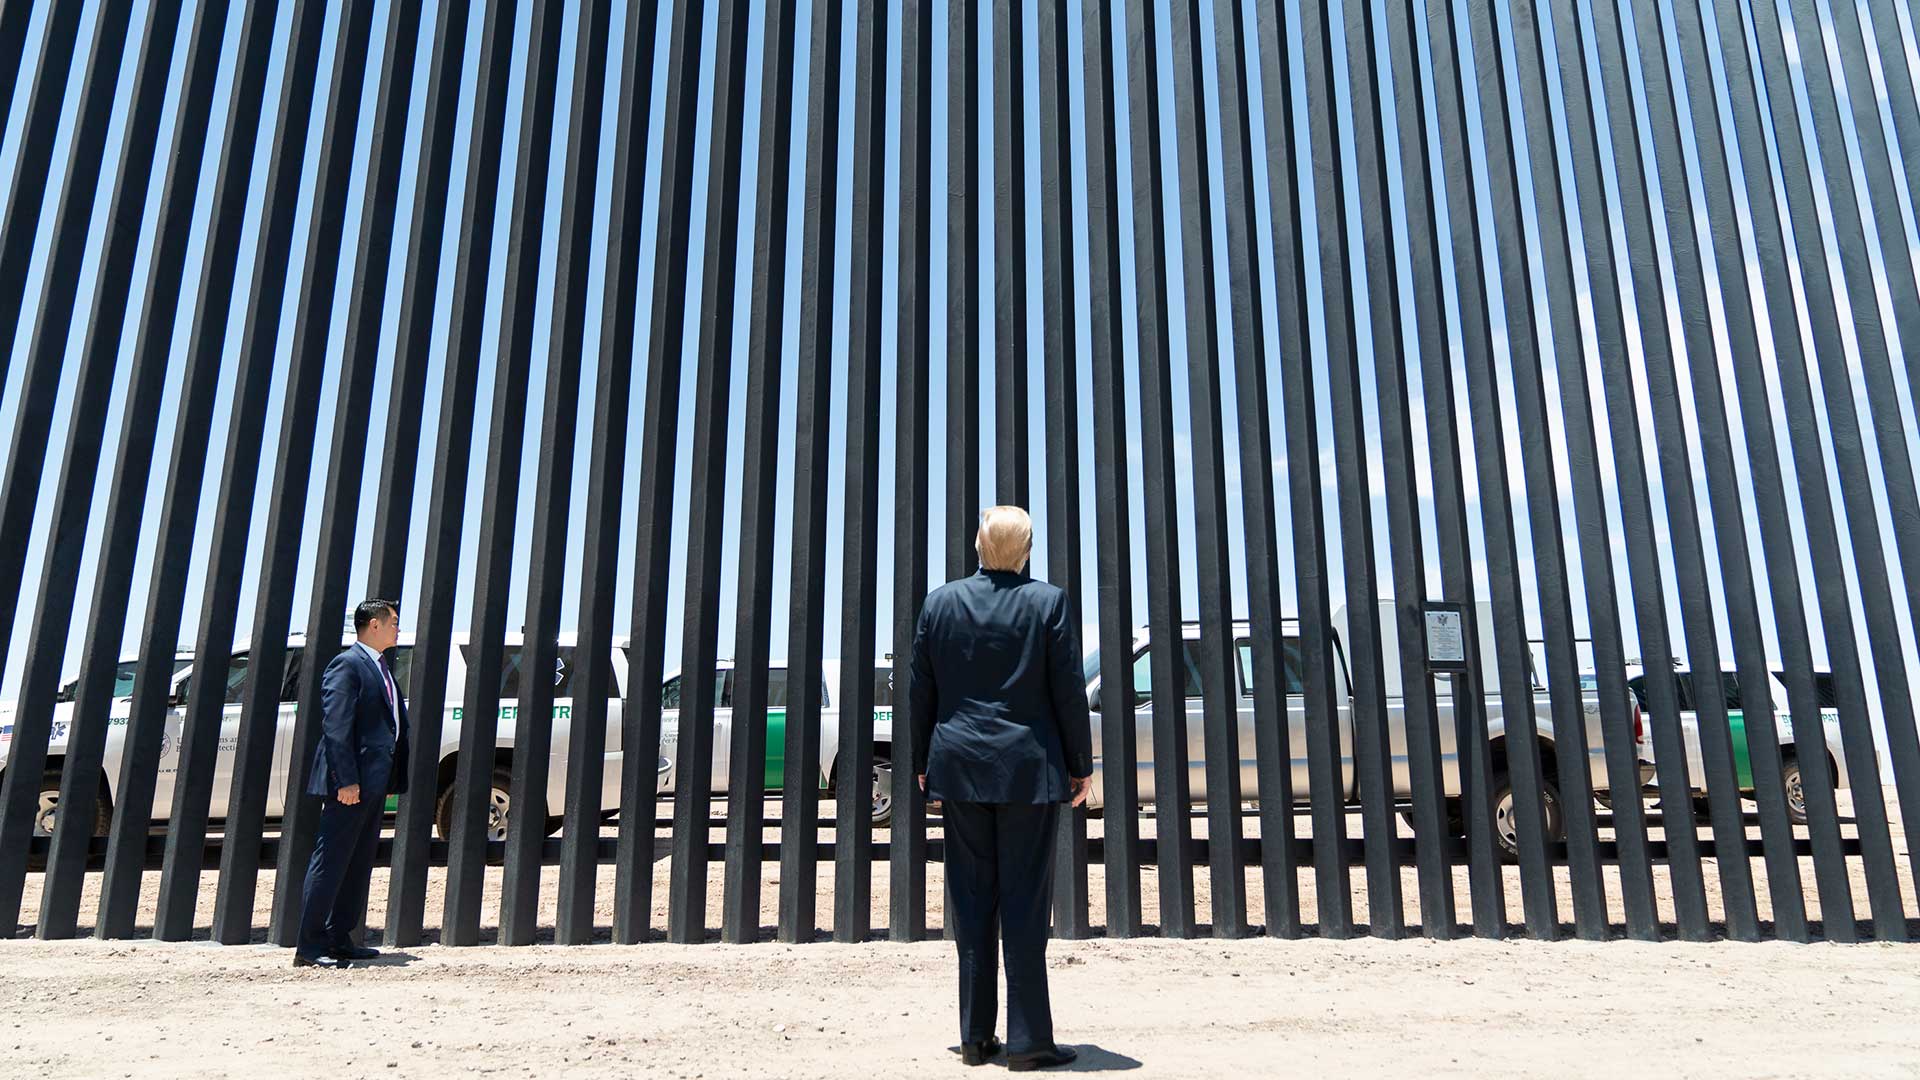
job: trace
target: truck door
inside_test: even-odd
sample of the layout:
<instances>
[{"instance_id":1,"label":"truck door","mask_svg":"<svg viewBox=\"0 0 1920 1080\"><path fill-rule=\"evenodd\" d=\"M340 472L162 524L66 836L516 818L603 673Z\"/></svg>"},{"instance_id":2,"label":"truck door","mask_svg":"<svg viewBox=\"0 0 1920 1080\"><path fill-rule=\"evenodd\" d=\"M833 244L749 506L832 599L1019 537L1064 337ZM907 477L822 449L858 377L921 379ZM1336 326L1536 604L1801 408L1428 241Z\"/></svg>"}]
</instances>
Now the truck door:
<instances>
[{"instance_id":1,"label":"truck door","mask_svg":"<svg viewBox=\"0 0 1920 1080\"><path fill-rule=\"evenodd\" d=\"M1296 804L1306 800L1308 780L1305 735L1305 709L1301 686L1301 669L1298 637L1283 639L1280 661L1283 682L1281 702L1287 725L1286 734L1291 797ZM1254 702L1255 676L1252 641L1243 638L1236 642L1240 683L1240 745L1242 757L1241 779L1243 792L1249 799L1259 797Z\"/></svg>"}]
</instances>

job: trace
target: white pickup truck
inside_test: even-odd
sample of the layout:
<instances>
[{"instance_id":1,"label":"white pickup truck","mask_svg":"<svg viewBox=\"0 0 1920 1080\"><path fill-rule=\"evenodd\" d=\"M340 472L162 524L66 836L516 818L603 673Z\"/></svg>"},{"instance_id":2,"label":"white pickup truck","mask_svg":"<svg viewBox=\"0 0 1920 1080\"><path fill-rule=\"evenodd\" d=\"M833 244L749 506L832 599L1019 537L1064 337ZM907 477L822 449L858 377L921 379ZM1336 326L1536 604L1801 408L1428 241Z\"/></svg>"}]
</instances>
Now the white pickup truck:
<instances>
[{"instance_id":1,"label":"white pickup truck","mask_svg":"<svg viewBox=\"0 0 1920 1080\"><path fill-rule=\"evenodd\" d=\"M514 634L506 639L489 803L488 839L503 840L511 812L510 782L521 681L522 639ZM448 691L439 743L435 819L441 837L451 836L452 812L451 788L456 771L470 641L456 634L449 658ZM187 697L198 682L191 653L175 656L151 816L156 827L164 827L171 814ZM226 817L251 651L243 646L230 655L224 679L224 708L208 815L215 824ZM576 635L560 636L554 672L555 702L546 799L549 810L564 806L572 725ZM282 816L290 767L298 683L307 652L303 634L289 641L279 707L266 810L269 820ZM93 819L100 835L108 828L120 773L136 661L121 662ZM626 642L615 647L600 802L607 818L619 812L624 758L622 739L623 692L628 678ZM58 808L59 788L74 708L70 685L56 702L34 834L50 835ZM877 670L876 751L873 780L875 824L885 825L891 814L890 766L891 672L884 661ZM773 667L766 778L769 792L779 792L784 778L784 668ZM655 763L657 793L671 793L680 681L676 673L663 686L662 746ZM716 718L714 791L726 792L731 723L732 664L722 663ZM831 706L838 691L838 661L827 661L819 775L828 792L838 748L838 711ZM397 683L408 686L414 644L409 634L389 654ZM0 774L4 773L12 738L14 702L0 703ZM560 827L559 816L549 815L549 832Z\"/></svg>"},{"instance_id":2,"label":"white pickup truck","mask_svg":"<svg viewBox=\"0 0 1920 1080\"><path fill-rule=\"evenodd\" d=\"M1512 793L1507 765L1507 727L1494 658L1492 605L1483 602L1476 607L1492 764L1496 824L1500 842L1510 856L1517 853ZM1391 775L1396 801L1411 797L1411 781L1396 617L1392 601L1380 601L1379 614L1391 755ZM1282 658L1293 801L1305 805L1309 789L1305 704L1298 621L1283 622ZM1232 627L1236 647L1239 777L1244 799L1259 799L1255 746L1251 625L1239 620ZM1132 664L1136 701L1137 784L1142 803L1153 802L1155 786L1152 731L1150 641L1144 627L1134 636ZM1345 647L1347 612L1344 607L1333 614L1337 715L1343 789L1348 803L1358 802L1351 684ZM1198 623L1184 623L1188 776L1193 801L1204 802L1206 786L1204 719L1192 644L1200 638ZM1564 836L1564 816L1556 781L1556 755L1565 751L1555 733L1547 693L1535 684L1534 703L1550 832L1556 840ZM1443 787L1457 831L1461 777L1451 693L1443 687L1435 699ZM1597 696L1583 695L1589 766L1595 791L1605 794L1611 785L1603 747ZM1090 700L1098 708L1100 659L1096 653L1086 661ZM1096 774L1101 771L1101 739L1094 740ZM1092 802L1097 806L1104 792L1096 779ZM1634 726L1641 727L1637 707Z\"/></svg>"}]
</instances>

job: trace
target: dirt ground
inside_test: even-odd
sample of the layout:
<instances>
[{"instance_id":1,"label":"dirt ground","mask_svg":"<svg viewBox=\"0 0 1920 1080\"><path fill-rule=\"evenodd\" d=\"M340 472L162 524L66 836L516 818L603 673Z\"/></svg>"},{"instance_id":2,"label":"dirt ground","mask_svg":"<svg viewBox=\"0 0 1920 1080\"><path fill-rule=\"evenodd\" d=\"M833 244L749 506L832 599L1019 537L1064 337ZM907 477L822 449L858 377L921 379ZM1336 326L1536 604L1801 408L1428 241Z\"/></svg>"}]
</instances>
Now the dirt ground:
<instances>
[{"instance_id":1,"label":"dirt ground","mask_svg":"<svg viewBox=\"0 0 1920 1080\"><path fill-rule=\"evenodd\" d=\"M12 1077L603 1076L720 1077L967 1076L956 1055L952 949L944 944L415 948L346 972L294 971L278 948L16 940L0 947L0 1075ZM1920 1071L1911 1018L1920 1006L1920 971L1908 946L1269 940L1192 942L1142 939L1053 944L1049 959L1058 1039L1082 1050L1081 1069L1158 1076L1458 1076L1587 1075L1912 1076Z\"/></svg>"},{"instance_id":2,"label":"dirt ground","mask_svg":"<svg viewBox=\"0 0 1920 1080\"><path fill-rule=\"evenodd\" d=\"M959 1070L950 944L668 945L451 949L437 943L445 871L431 870L424 943L348 972L293 971L289 952L267 946L89 941L100 875L88 874L78 942L0 942L0 1076L446 1075L913 1076ZM1912 1018L1920 1008L1916 945L1432 941L1411 940L1056 941L1050 953L1058 1037L1082 1048L1084 1069L1137 1071L1141 1076L1244 1075L1619 1075L1623 1070L1736 1075L1920 1076ZM1909 935L1920 939L1920 911L1899 825L1894 838ZM669 864L663 829L653 868L653 928L664 931ZM761 904L765 938L777 920L779 864L764 865ZM884 937L890 885L885 864L873 867L872 926ZM595 896L601 942L612 919L614 868L601 867ZM819 928L832 926L833 867L825 861L815 882ZM497 921L501 869L490 867L480 922L487 942ZM553 867L543 873L540 941L551 943L556 884ZM1519 938L1523 894L1517 870L1506 871L1506 921ZM1159 923L1159 878L1151 866L1142 872L1143 910L1151 928ZM1195 868L1196 917L1204 929L1212 917L1209 869ZM275 881L265 870L256 895L256 941L263 941ZM1300 868L1300 893L1309 934L1319 921L1311 867ZM1401 872L1403 908L1411 930L1420 919L1416 872ZM1106 923L1104 871L1090 869L1091 923ZM1369 920L1366 872L1355 866L1351 894L1356 923ZM718 931L723 875L709 867L707 924ZM197 920L206 938L218 880L203 874ZM386 870L377 871L369 919L377 938L386 906ZM1557 870L1558 917L1571 937L1572 901L1565 867ZM940 927L941 866L928 866L929 924ZM1763 861L1751 859L1764 930L1772 920ZM1263 898L1258 867L1247 873L1248 918L1260 923ZM1855 915L1868 915L1862 862L1850 859ZM150 928L159 873L146 874L139 933ZM1606 868L1609 921L1622 932L1617 871ZM1455 869L1456 922L1470 919L1466 868ZM30 923L39 909L39 874L30 875L22 915ZM1655 867L1663 921L1672 920L1667 867ZM1717 870L1705 862L1710 910L1721 913ZM1816 920L1811 859L1801 859L1802 881Z\"/></svg>"}]
</instances>

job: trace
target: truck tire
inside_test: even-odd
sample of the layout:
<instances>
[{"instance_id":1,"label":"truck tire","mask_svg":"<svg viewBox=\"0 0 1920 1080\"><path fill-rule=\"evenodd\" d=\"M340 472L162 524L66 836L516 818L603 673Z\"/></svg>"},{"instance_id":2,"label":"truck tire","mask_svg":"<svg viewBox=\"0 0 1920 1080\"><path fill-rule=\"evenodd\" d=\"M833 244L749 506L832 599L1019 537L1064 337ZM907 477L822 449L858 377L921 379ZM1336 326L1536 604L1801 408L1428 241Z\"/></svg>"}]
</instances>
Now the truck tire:
<instances>
[{"instance_id":1,"label":"truck tire","mask_svg":"<svg viewBox=\"0 0 1920 1080\"><path fill-rule=\"evenodd\" d=\"M1790 754L1784 756L1782 762L1782 777L1789 817L1792 824L1805 826L1808 822L1803 774L1796 756Z\"/></svg>"},{"instance_id":2,"label":"truck tire","mask_svg":"<svg viewBox=\"0 0 1920 1080\"><path fill-rule=\"evenodd\" d=\"M884 754L876 753L872 760L870 775L871 828L877 829L890 827L893 810L892 784L892 769L890 758ZM823 799L836 799L838 790L837 759L834 766L827 771L822 792Z\"/></svg>"},{"instance_id":3,"label":"truck tire","mask_svg":"<svg viewBox=\"0 0 1920 1080\"><path fill-rule=\"evenodd\" d=\"M507 767L495 767L491 775L488 805L487 841L504 841L511 816L511 772ZM439 794L435 808L435 821L436 831L442 840L451 841L455 809L453 797L454 785L450 783ZM546 821L545 835L551 836L559 830L564 818L551 816Z\"/></svg>"},{"instance_id":4,"label":"truck tire","mask_svg":"<svg viewBox=\"0 0 1920 1080\"><path fill-rule=\"evenodd\" d=\"M62 771L57 767L46 770L41 781L32 834L36 837L51 837L56 822ZM93 812L94 825L92 835L98 837L107 835L111 824L111 807L105 791L100 789L96 792ZM29 870L44 870L45 856L29 855Z\"/></svg>"},{"instance_id":5,"label":"truck tire","mask_svg":"<svg viewBox=\"0 0 1920 1080\"><path fill-rule=\"evenodd\" d=\"M872 827L876 829L890 827L893 809L892 778L892 767L889 759L876 757L872 766Z\"/></svg>"},{"instance_id":6,"label":"truck tire","mask_svg":"<svg viewBox=\"0 0 1920 1080\"><path fill-rule=\"evenodd\" d=\"M1519 855L1516 826L1514 819L1515 798L1510 775L1503 771L1495 773L1492 783L1494 806L1495 836L1503 861L1509 863L1517 863ZM1542 776L1541 783L1549 843L1565 840L1565 817L1563 807L1556 784Z\"/></svg>"}]
</instances>

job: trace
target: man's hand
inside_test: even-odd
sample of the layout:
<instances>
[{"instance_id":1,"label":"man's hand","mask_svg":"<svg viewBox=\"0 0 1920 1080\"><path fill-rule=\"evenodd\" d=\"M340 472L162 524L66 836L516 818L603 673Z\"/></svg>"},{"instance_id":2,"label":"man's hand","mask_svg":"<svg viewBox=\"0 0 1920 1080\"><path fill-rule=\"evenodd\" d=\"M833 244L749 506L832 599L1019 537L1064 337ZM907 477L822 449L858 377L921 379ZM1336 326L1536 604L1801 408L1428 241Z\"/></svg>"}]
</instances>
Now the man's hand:
<instances>
[{"instance_id":1,"label":"man's hand","mask_svg":"<svg viewBox=\"0 0 1920 1080\"><path fill-rule=\"evenodd\" d=\"M349 806L356 805L360 800L360 788L358 784L344 786L337 791L337 800L340 804Z\"/></svg>"},{"instance_id":2,"label":"man's hand","mask_svg":"<svg viewBox=\"0 0 1920 1080\"><path fill-rule=\"evenodd\" d=\"M1081 777L1070 777L1069 781L1071 796L1070 807L1079 807L1085 804L1090 797L1092 786L1092 775Z\"/></svg>"}]
</instances>

